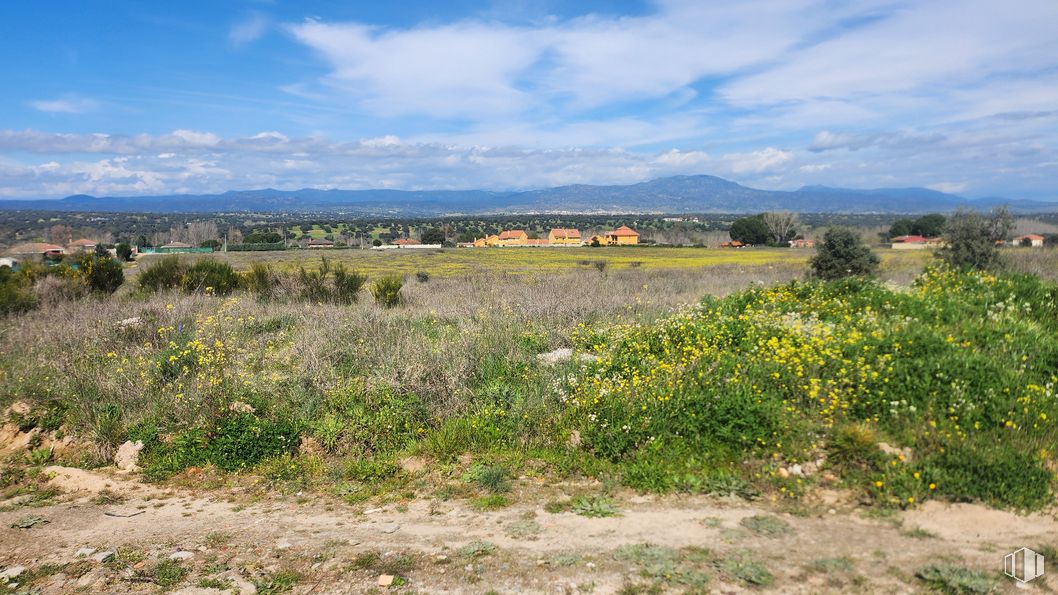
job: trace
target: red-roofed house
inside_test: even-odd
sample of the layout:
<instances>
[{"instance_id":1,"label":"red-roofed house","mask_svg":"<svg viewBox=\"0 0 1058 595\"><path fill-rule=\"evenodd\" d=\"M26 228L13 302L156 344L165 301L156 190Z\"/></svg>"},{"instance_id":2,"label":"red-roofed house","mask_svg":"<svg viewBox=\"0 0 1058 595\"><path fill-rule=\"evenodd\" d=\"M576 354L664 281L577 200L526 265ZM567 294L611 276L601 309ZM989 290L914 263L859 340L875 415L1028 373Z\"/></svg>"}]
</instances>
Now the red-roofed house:
<instances>
[{"instance_id":1,"label":"red-roofed house","mask_svg":"<svg viewBox=\"0 0 1058 595\"><path fill-rule=\"evenodd\" d=\"M622 226L614 230L605 234L607 245L634 245L639 243L639 233L626 226Z\"/></svg>"},{"instance_id":2,"label":"red-roofed house","mask_svg":"<svg viewBox=\"0 0 1058 595\"><path fill-rule=\"evenodd\" d=\"M61 246L47 243L34 242L30 243L19 244L11 247L7 252L10 255L24 259L35 257L40 258L57 258L61 256L65 253L65 249Z\"/></svg>"},{"instance_id":3,"label":"red-roofed house","mask_svg":"<svg viewBox=\"0 0 1058 595\"><path fill-rule=\"evenodd\" d=\"M891 248L896 249L924 249L930 245L930 239L919 235L904 235L891 238Z\"/></svg>"},{"instance_id":4,"label":"red-roofed house","mask_svg":"<svg viewBox=\"0 0 1058 595\"><path fill-rule=\"evenodd\" d=\"M582 238L578 229L555 228L550 230L547 240L549 244L556 245L573 245L578 246L583 244Z\"/></svg>"},{"instance_id":5,"label":"red-roofed house","mask_svg":"<svg viewBox=\"0 0 1058 595\"><path fill-rule=\"evenodd\" d=\"M523 230L505 230L499 234L496 244L500 246L521 245L526 245L528 242L528 234Z\"/></svg>"},{"instance_id":6,"label":"red-roofed house","mask_svg":"<svg viewBox=\"0 0 1058 595\"><path fill-rule=\"evenodd\" d=\"M67 253L80 252L89 252L94 251L97 245L95 241L83 238L70 242L67 248Z\"/></svg>"},{"instance_id":7,"label":"red-roofed house","mask_svg":"<svg viewBox=\"0 0 1058 595\"><path fill-rule=\"evenodd\" d=\"M1012 245L1018 247L1043 247L1045 240L1043 236L1036 234L1027 234L1014 238L1012 241Z\"/></svg>"}]
</instances>

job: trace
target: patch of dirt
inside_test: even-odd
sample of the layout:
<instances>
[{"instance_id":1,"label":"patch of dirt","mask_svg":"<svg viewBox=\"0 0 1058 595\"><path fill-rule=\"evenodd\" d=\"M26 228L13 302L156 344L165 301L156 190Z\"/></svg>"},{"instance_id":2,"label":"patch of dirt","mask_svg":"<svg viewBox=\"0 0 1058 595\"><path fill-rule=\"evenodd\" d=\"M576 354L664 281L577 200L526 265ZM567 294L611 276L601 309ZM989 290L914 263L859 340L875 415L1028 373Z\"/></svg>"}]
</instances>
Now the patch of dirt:
<instances>
[{"instance_id":1,"label":"patch of dirt","mask_svg":"<svg viewBox=\"0 0 1058 595\"><path fill-rule=\"evenodd\" d=\"M684 592L692 575L677 565L671 575L649 565L637 566L618 554L622 547L645 543L660 545L660 552L688 552L683 558L708 559L699 566L712 592L728 593L761 590L789 593L908 593L922 590L914 570L943 559L998 576L1004 554L1018 547L1058 544L1058 520L1048 515L1021 516L976 506L932 504L888 518L869 518L854 508L798 511L796 515L768 503L704 497L615 496L620 516L588 519L569 512L550 514L542 508L558 488L521 486L513 505L496 511L480 512L465 502L418 499L398 504L352 506L326 497L272 494L259 501L232 487L201 494L191 490L162 490L107 473L49 466L56 486L86 494L107 491L125 496L121 507L135 516L108 516L112 506L79 498L32 509L17 507L0 513L0 569L20 564L32 570L51 567L51 574L32 583L44 593L66 593L80 588L92 592L125 593L152 591L143 576L175 552L184 552L182 592L205 592L210 584L273 585L293 577L292 593L358 593L376 590L379 575L392 574L407 582L400 589L420 593L541 593L612 593L630 585L658 584L665 591ZM764 587L748 584L719 560L749 560L768 570L774 581ZM747 530L742 520L754 516L776 517L788 530L766 534ZM79 549L120 552L118 557L102 564L76 557ZM27 530L10 527L30 512L49 521Z\"/></svg>"}]
</instances>

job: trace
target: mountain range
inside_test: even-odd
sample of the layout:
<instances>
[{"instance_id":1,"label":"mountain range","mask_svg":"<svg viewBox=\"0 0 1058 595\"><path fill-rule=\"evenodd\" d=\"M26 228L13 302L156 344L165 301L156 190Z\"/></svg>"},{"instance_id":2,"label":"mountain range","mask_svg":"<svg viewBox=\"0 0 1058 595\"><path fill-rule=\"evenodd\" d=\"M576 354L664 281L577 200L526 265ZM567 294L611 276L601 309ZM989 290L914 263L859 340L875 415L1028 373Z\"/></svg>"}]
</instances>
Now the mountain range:
<instances>
[{"instance_id":1,"label":"mountain range","mask_svg":"<svg viewBox=\"0 0 1058 595\"><path fill-rule=\"evenodd\" d=\"M78 194L61 199L0 200L0 209L21 209L108 212L212 213L227 212L299 212L332 211L369 215L422 216L521 213L747 213L778 210L819 213L903 213L946 212L961 207L984 209L1003 204L1018 212L1058 212L1058 202L991 198L971 199L924 188L851 189L809 185L793 191L760 190L710 175L666 177L629 185L571 185L523 191L447 190L401 190L379 189L358 190L322 189L281 190L269 189L235 191L201 195L183 194L128 197L96 197Z\"/></svg>"}]
</instances>

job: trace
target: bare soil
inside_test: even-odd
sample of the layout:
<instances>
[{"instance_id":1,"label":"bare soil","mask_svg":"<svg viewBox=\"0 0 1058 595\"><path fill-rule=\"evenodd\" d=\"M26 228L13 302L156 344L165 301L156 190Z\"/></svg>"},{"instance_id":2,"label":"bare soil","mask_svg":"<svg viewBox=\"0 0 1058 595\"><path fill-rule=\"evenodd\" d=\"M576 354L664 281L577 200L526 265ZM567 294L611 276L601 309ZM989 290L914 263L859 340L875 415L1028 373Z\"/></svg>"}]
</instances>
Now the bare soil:
<instances>
[{"instance_id":1,"label":"bare soil","mask_svg":"<svg viewBox=\"0 0 1058 595\"><path fill-rule=\"evenodd\" d=\"M1053 513L1023 516L969 504L948 505L931 502L913 510L885 515L858 507L836 491L795 509L774 503L703 497L659 497L617 493L613 499L621 516L591 519L569 512L548 513L543 506L593 485L543 485L520 479L507 507L493 511L478 511L466 501L419 499L380 506L348 504L327 496L265 492L237 485L207 489L147 486L133 475L50 466L47 472L64 494L46 506L30 506L16 498L0 504L0 569L21 565L27 569L22 579L42 593L145 593L162 591L152 569L178 551L187 572L167 588L176 593L266 592L321 593L405 592L428 593L579 593L650 592L651 585L662 592L911 593L925 589L914 573L929 564L951 564L995 575L999 590L1014 591L1014 582L1000 578L1004 554L1019 547L1058 546L1058 521ZM628 555L628 545L650 543L681 555L673 568L660 569ZM774 578L768 585L753 585L723 560L747 560L766 569ZM749 517L779 519L776 531L753 531ZM80 549L117 552L109 561L97 562ZM36 515L48 522L25 529L11 526ZM1054 592L1043 578L1029 586L1030 592ZM393 574L395 586L379 587L379 576ZM694 565L699 582L685 578L687 565Z\"/></svg>"}]
</instances>

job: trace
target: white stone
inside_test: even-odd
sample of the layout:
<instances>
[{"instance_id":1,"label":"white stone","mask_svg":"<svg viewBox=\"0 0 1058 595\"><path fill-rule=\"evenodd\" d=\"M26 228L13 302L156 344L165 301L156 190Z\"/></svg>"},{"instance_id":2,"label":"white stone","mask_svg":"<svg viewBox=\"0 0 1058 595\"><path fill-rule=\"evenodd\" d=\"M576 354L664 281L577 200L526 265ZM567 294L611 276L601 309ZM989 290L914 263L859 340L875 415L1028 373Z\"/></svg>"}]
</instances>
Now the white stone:
<instances>
[{"instance_id":1,"label":"white stone","mask_svg":"<svg viewBox=\"0 0 1058 595\"><path fill-rule=\"evenodd\" d=\"M178 551L173 553L169 557L170 560L184 561L192 559L195 555L189 551Z\"/></svg>"},{"instance_id":2,"label":"white stone","mask_svg":"<svg viewBox=\"0 0 1058 595\"><path fill-rule=\"evenodd\" d=\"M13 566L6 569L2 572L0 572L0 578L6 582L11 580L23 574L27 569L23 566Z\"/></svg>"},{"instance_id":3,"label":"white stone","mask_svg":"<svg viewBox=\"0 0 1058 595\"><path fill-rule=\"evenodd\" d=\"M377 582L378 586L385 587L391 586L395 579L394 575L383 574L379 576Z\"/></svg>"},{"instance_id":4,"label":"white stone","mask_svg":"<svg viewBox=\"0 0 1058 595\"><path fill-rule=\"evenodd\" d=\"M84 558L92 555L96 550L90 547L82 547L75 552L75 557L80 558Z\"/></svg>"},{"instance_id":5,"label":"white stone","mask_svg":"<svg viewBox=\"0 0 1058 595\"><path fill-rule=\"evenodd\" d=\"M97 553L91 556L91 559L95 561L100 563L105 562L114 556L116 552L107 550Z\"/></svg>"},{"instance_id":6,"label":"white stone","mask_svg":"<svg viewBox=\"0 0 1058 595\"><path fill-rule=\"evenodd\" d=\"M126 471L135 471L139 469L138 464L138 460L140 452L144 447L143 441L125 441L118 449L114 457L115 465L120 469Z\"/></svg>"}]
</instances>

